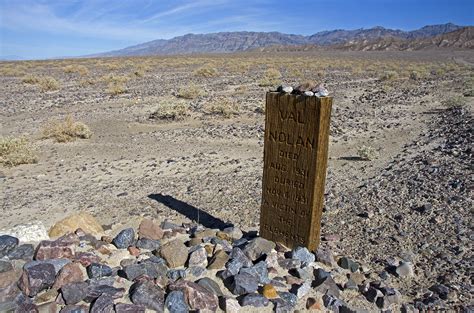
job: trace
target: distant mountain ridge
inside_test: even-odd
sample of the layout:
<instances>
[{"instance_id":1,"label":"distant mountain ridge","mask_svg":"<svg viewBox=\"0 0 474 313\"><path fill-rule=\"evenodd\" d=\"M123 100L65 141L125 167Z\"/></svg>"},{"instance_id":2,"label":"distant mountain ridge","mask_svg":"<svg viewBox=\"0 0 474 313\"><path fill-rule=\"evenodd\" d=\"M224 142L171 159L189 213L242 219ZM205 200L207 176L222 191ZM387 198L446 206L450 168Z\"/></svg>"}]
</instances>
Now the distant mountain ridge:
<instances>
[{"instance_id":1,"label":"distant mountain ridge","mask_svg":"<svg viewBox=\"0 0 474 313\"><path fill-rule=\"evenodd\" d=\"M156 55L188 54L199 53L225 53L252 50L258 50L266 47L281 46L336 46L341 49L346 46L349 48L362 42L368 43L380 40L388 40L397 41L425 39L460 30L463 26L448 23L437 25L428 25L416 30L406 31L386 28L379 26L367 29L346 30L340 29L320 32L307 36L274 32L224 32L204 34L188 34L167 40L160 39L124 48L119 50L96 54L90 56L133 56Z\"/></svg>"}]
</instances>

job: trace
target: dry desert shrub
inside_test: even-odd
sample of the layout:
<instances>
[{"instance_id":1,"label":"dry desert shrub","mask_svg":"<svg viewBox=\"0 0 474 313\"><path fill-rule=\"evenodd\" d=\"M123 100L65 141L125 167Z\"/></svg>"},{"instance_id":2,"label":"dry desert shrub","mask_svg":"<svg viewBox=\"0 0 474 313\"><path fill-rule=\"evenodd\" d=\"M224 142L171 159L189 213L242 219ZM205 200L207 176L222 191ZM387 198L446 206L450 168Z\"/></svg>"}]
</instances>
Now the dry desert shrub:
<instances>
[{"instance_id":1,"label":"dry desert shrub","mask_svg":"<svg viewBox=\"0 0 474 313\"><path fill-rule=\"evenodd\" d=\"M22 137L17 138L11 137L0 137L0 164L9 167L24 164L36 163L38 159L35 148L26 138Z\"/></svg>"},{"instance_id":2,"label":"dry desert shrub","mask_svg":"<svg viewBox=\"0 0 474 313\"><path fill-rule=\"evenodd\" d=\"M117 95L122 94L127 92L127 89L125 83L121 82L110 82L106 90L107 93L113 95Z\"/></svg>"},{"instance_id":3,"label":"dry desert shrub","mask_svg":"<svg viewBox=\"0 0 474 313\"><path fill-rule=\"evenodd\" d=\"M186 87L182 87L178 90L178 94L176 95L180 98L189 99L194 99L200 96L203 96L204 94L203 90L197 86L193 84L190 85Z\"/></svg>"},{"instance_id":4,"label":"dry desert shrub","mask_svg":"<svg viewBox=\"0 0 474 313\"><path fill-rule=\"evenodd\" d=\"M397 72L395 71L385 71L380 78L380 80L385 81L389 81L398 79L399 76Z\"/></svg>"},{"instance_id":5,"label":"dry desert shrub","mask_svg":"<svg viewBox=\"0 0 474 313\"><path fill-rule=\"evenodd\" d=\"M442 103L445 107L449 108L460 107L465 105L466 103L466 99L462 96L452 96L448 98L443 100Z\"/></svg>"},{"instance_id":6,"label":"dry desert shrub","mask_svg":"<svg viewBox=\"0 0 474 313\"><path fill-rule=\"evenodd\" d=\"M79 85L82 87L86 87L91 86L95 84L95 80L88 78L86 79L82 79L79 81Z\"/></svg>"},{"instance_id":7,"label":"dry desert shrub","mask_svg":"<svg viewBox=\"0 0 474 313\"><path fill-rule=\"evenodd\" d=\"M0 76L23 76L26 69L25 67L21 66L14 66L10 67L4 66L6 67L0 67Z\"/></svg>"},{"instance_id":8,"label":"dry desert shrub","mask_svg":"<svg viewBox=\"0 0 474 313\"><path fill-rule=\"evenodd\" d=\"M223 97L220 97L207 104L204 107L204 109L205 113L213 115L217 115L221 116L225 118L229 118L234 115L238 115L239 113L239 109L237 103L227 98Z\"/></svg>"},{"instance_id":9,"label":"dry desert shrub","mask_svg":"<svg viewBox=\"0 0 474 313\"><path fill-rule=\"evenodd\" d=\"M259 86L264 87L273 86L279 84L282 75L281 74L277 69L273 68L270 68L265 71L264 75L258 84Z\"/></svg>"},{"instance_id":10,"label":"dry desert shrub","mask_svg":"<svg viewBox=\"0 0 474 313\"><path fill-rule=\"evenodd\" d=\"M150 119L171 120L182 120L189 115L190 111L189 104L184 101L168 98L160 101L157 108L154 112L150 114Z\"/></svg>"},{"instance_id":11,"label":"dry desert shrub","mask_svg":"<svg viewBox=\"0 0 474 313\"><path fill-rule=\"evenodd\" d=\"M80 75L81 76L87 76L89 73L89 69L86 67L87 66L74 64L75 65L68 65L64 67L64 72L67 73L76 73Z\"/></svg>"},{"instance_id":12,"label":"dry desert shrub","mask_svg":"<svg viewBox=\"0 0 474 313\"><path fill-rule=\"evenodd\" d=\"M76 122L71 115L67 115L64 121L50 121L42 130L42 138L46 139L51 138L59 142L68 142L73 141L77 138L86 139L90 138L93 134L87 125L81 122Z\"/></svg>"},{"instance_id":13,"label":"dry desert shrub","mask_svg":"<svg viewBox=\"0 0 474 313\"><path fill-rule=\"evenodd\" d=\"M360 159L369 161L372 160L376 159L378 156L377 152L376 151L373 147L364 145L360 147L359 148L357 152L357 153L360 158Z\"/></svg>"},{"instance_id":14,"label":"dry desert shrub","mask_svg":"<svg viewBox=\"0 0 474 313\"><path fill-rule=\"evenodd\" d=\"M22 78L22 82L28 84L37 84L39 82L40 78L40 77L31 74L27 74Z\"/></svg>"},{"instance_id":15,"label":"dry desert shrub","mask_svg":"<svg viewBox=\"0 0 474 313\"><path fill-rule=\"evenodd\" d=\"M129 81L130 79L129 77L125 76L110 74L102 76L101 80L107 83L125 83Z\"/></svg>"},{"instance_id":16,"label":"dry desert shrub","mask_svg":"<svg viewBox=\"0 0 474 313\"><path fill-rule=\"evenodd\" d=\"M195 76L204 77L206 78L215 77L219 74L218 73L217 69L209 65L206 65L196 70L194 73Z\"/></svg>"},{"instance_id":17,"label":"dry desert shrub","mask_svg":"<svg viewBox=\"0 0 474 313\"><path fill-rule=\"evenodd\" d=\"M55 78L48 76L43 76L45 77L41 77L37 83L40 87L43 92L49 91L53 91L61 89L60 88L60 84Z\"/></svg>"}]
</instances>

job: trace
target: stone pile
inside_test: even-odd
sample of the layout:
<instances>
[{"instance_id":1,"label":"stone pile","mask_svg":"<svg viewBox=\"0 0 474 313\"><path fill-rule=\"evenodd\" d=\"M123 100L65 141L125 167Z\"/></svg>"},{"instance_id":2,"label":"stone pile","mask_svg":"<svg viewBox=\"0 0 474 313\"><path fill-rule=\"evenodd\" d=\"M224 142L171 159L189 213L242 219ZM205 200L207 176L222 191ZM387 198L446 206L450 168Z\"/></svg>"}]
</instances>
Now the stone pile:
<instances>
[{"instance_id":1,"label":"stone pile","mask_svg":"<svg viewBox=\"0 0 474 313\"><path fill-rule=\"evenodd\" d=\"M95 235L85 232L86 224L70 233L71 226L56 225L52 228L59 238L41 241L36 245L20 242L17 238L7 235L0 236L0 311L33 312L144 312L148 310L160 312L187 312L191 311L216 312L246 312L250 310L261 312L292 312L296 310L328 310L336 312L344 312L400 309L401 294L378 279L366 266L346 257L337 258L326 248L312 253L302 246L290 250L281 245L257 236L253 233L245 233L236 227L229 227L222 230L205 228L200 225L190 223L178 225L165 221L161 224L149 219L143 219L138 229L128 228L122 230L115 236L100 234L100 227L95 227Z\"/></svg>"},{"instance_id":2,"label":"stone pile","mask_svg":"<svg viewBox=\"0 0 474 313\"><path fill-rule=\"evenodd\" d=\"M282 85L278 87L276 91L278 92L292 94L309 96L326 97L330 94L329 93L328 91L322 83L318 84L308 83L304 83L296 87L294 87L286 85Z\"/></svg>"}]
</instances>

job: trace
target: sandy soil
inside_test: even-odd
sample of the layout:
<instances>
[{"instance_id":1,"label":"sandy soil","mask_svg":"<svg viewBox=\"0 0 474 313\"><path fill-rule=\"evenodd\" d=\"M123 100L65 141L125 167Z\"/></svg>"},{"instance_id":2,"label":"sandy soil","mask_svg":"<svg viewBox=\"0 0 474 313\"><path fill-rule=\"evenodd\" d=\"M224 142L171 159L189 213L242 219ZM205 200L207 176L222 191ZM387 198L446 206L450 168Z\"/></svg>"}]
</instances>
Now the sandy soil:
<instances>
[{"instance_id":1,"label":"sandy soil","mask_svg":"<svg viewBox=\"0 0 474 313\"><path fill-rule=\"evenodd\" d=\"M258 87L257 82L266 67L280 68L284 82L291 84L307 79L319 80L310 64L318 61L331 62L331 54L293 55L257 56L253 55L162 58L92 60L0 63L0 67L23 66L20 70L32 74L53 76L60 81L61 90L41 92L37 86L23 83L20 75L5 75L0 78L0 136L26 135L31 138L40 151L39 163L12 167L0 167L1 220L0 229L33 220L41 220L48 226L72 212L89 211L104 224L120 224L138 216L150 216L163 220L185 221L193 217L208 227L218 220L232 223L246 230L257 230L261 192L264 115L258 111L269 87ZM468 91L472 53L407 53L340 54L333 56L339 67L327 68L323 79L334 96L334 108L332 117L326 205L322 231L323 235L337 234L340 239L335 242L323 242L338 253L351 255L383 271L385 264L373 262L406 251L402 238L390 253L375 245L364 231L381 227L393 219L393 215L385 212L404 208L387 207L382 211L366 205L367 211L375 212L375 218L359 218L360 211L348 208L360 197L360 187L366 185L407 158L430 151L439 139L433 138L425 144L416 145L431 132L437 109L445 109L441 101ZM193 83L208 94L188 101L191 107L190 116L181 121L149 120L149 116L163 99L173 97L178 93L178 89ZM68 114L87 124L95 134L91 139L62 143L40 139L41 128L51 119L63 118ZM451 64L457 68L415 80L402 76L386 82L378 79L388 65L398 69L421 65L430 68ZM118 95L109 95L100 77L110 72L120 75L127 75L140 64L148 64L144 76L131 79L126 84L128 92ZM204 113L203 107L220 95L239 104L240 113L229 118ZM414 299L436 279L436 273L429 273L399 284L416 291L407 294ZM95 84L84 87L79 86L81 76L64 72L63 67L74 62L86 65ZM370 145L378 151L379 157L372 161L359 161L356 150L363 145ZM204 64L213 64L220 73L212 78L199 77L192 72ZM377 71L371 72L346 70L341 63L353 68L365 62L377 64ZM248 71L240 74L228 68L228 62L249 64ZM388 187L379 187L384 197L395 198L399 196ZM289 70L297 65L303 73L300 77L292 76ZM472 113L472 98L467 96L467 111ZM107 63L118 64L119 69L107 70ZM469 299L460 296L452 303L463 303ZM386 230L386 241L390 242L391 231ZM460 196L467 199L469 194L460 192ZM434 256L426 262L435 262Z\"/></svg>"}]
</instances>

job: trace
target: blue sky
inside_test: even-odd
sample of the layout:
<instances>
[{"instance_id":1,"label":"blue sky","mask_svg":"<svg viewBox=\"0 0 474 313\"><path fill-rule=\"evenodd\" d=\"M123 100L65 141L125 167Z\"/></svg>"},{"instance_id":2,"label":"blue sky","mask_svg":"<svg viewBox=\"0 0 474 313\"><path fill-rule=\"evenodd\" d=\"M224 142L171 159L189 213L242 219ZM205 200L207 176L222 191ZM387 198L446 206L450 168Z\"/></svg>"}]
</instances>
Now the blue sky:
<instances>
[{"instance_id":1,"label":"blue sky","mask_svg":"<svg viewBox=\"0 0 474 313\"><path fill-rule=\"evenodd\" d=\"M160 38L166 39L189 33L204 33L224 31L276 31L308 35L324 30L366 28L377 26L407 30L415 29L425 25L451 22L462 25L474 25L474 0L453 0L449 1L433 0L306 0L287 1L267 0L177 0L173 1L155 0L0 0L0 57L15 55L30 59L60 56L75 56L108 51Z\"/></svg>"}]
</instances>

